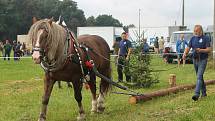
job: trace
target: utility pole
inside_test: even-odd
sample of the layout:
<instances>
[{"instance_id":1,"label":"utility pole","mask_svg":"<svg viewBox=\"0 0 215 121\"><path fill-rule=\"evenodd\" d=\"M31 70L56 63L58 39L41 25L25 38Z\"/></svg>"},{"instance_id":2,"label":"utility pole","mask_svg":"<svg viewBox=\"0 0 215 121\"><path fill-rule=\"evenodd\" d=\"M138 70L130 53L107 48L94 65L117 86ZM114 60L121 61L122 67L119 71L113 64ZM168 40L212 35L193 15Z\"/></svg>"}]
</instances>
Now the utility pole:
<instances>
[{"instance_id":1,"label":"utility pole","mask_svg":"<svg viewBox=\"0 0 215 121\"><path fill-rule=\"evenodd\" d=\"M141 9L139 9L139 30L138 34L139 44L141 41L141 33L140 30L141 32L140 24L141 18L140 17L141 13Z\"/></svg>"},{"instance_id":2,"label":"utility pole","mask_svg":"<svg viewBox=\"0 0 215 121\"><path fill-rule=\"evenodd\" d=\"M182 26L184 26L184 0L182 2Z\"/></svg>"}]
</instances>

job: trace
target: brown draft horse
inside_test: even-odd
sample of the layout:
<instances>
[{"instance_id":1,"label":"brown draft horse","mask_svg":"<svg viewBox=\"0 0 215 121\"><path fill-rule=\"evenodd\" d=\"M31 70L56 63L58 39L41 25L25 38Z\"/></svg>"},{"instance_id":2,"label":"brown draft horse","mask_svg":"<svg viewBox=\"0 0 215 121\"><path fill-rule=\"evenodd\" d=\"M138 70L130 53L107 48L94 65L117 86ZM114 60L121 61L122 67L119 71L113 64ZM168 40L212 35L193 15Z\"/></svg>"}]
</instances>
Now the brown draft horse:
<instances>
[{"instance_id":1,"label":"brown draft horse","mask_svg":"<svg viewBox=\"0 0 215 121\"><path fill-rule=\"evenodd\" d=\"M42 106L39 118L39 121L44 121L46 118L47 108L50 96L55 82L60 80L68 82L72 82L74 89L74 95L79 107L79 116L76 118L79 120L85 120L85 114L82 103L82 95L81 93L83 82L79 80L83 77L82 76L80 65L69 60L69 63L65 63L65 61L69 57L64 54L66 46L65 42L67 38L67 31L61 26L55 23L54 23L52 19L46 19L35 22L31 27L29 31L29 36L32 43L33 48L36 48L32 56L33 60L36 64L40 64L42 62L41 55L41 51L36 50L44 50L43 56L46 57L48 63L51 64L55 63L55 65L62 68L55 71L45 71L44 86L44 94L42 98ZM78 42L83 43L89 47L93 49L93 51L89 51L89 54L95 65L98 71L105 76L109 78L111 77L111 71L110 62L104 59L104 57L110 59L109 53L110 49L108 45L104 39L98 36L94 35L84 35L79 37L78 38ZM103 112L105 107L104 106L104 97L106 93L110 87L110 84L105 81L106 80L101 79L100 86L100 91L98 98L96 96L96 76L94 72L90 72L90 81L88 82L92 95L92 107L91 112ZM84 53L79 47L79 51L82 59L84 62ZM71 47L71 54L75 54L74 47Z\"/></svg>"}]
</instances>

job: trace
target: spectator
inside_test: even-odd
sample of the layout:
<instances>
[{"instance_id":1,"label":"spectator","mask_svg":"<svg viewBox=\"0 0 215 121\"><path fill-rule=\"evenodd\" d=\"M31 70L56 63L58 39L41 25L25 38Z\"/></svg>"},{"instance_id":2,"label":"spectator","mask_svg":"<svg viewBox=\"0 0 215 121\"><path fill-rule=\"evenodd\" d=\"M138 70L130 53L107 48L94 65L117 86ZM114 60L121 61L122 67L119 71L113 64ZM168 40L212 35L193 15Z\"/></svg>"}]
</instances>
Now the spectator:
<instances>
[{"instance_id":1,"label":"spectator","mask_svg":"<svg viewBox=\"0 0 215 121\"><path fill-rule=\"evenodd\" d=\"M17 47L17 43L14 39L13 44L13 46L14 58L15 61L18 60L16 47Z\"/></svg>"},{"instance_id":2,"label":"spectator","mask_svg":"<svg viewBox=\"0 0 215 121\"><path fill-rule=\"evenodd\" d=\"M164 39L162 35L161 38L160 37L158 44L159 42L159 52L162 56L163 53L164 47Z\"/></svg>"},{"instance_id":3,"label":"spectator","mask_svg":"<svg viewBox=\"0 0 215 121\"><path fill-rule=\"evenodd\" d=\"M193 100L196 101L197 101L200 95L200 90L202 94L201 97L203 97L207 96L205 83L203 78L204 72L206 68L208 58L208 54L211 50L210 40L207 36L203 35L203 30L201 25L196 25L194 28L194 35L191 39L188 46L185 51L183 55L183 59L185 59L187 55L188 54L190 49L192 48L193 60L194 67L196 72L197 78L196 84L195 93L192 97Z\"/></svg>"},{"instance_id":4,"label":"spectator","mask_svg":"<svg viewBox=\"0 0 215 121\"><path fill-rule=\"evenodd\" d=\"M0 39L0 52L1 56L0 57L3 57L4 55L4 46L2 41Z\"/></svg>"},{"instance_id":5,"label":"spectator","mask_svg":"<svg viewBox=\"0 0 215 121\"><path fill-rule=\"evenodd\" d=\"M18 42L16 48L17 57L19 57L17 59L19 60L22 55L21 46L22 46L20 42Z\"/></svg>"},{"instance_id":6,"label":"spectator","mask_svg":"<svg viewBox=\"0 0 215 121\"><path fill-rule=\"evenodd\" d=\"M5 61L7 56L8 58L9 61L10 59L10 55L12 47L12 46L9 42L9 40L6 40L6 44L4 46L4 59Z\"/></svg>"},{"instance_id":7,"label":"spectator","mask_svg":"<svg viewBox=\"0 0 215 121\"><path fill-rule=\"evenodd\" d=\"M170 48L171 46L170 39L171 38L167 37L167 42L164 43L164 56L163 54L164 61L165 63L169 63L172 62L172 58L170 61L171 54L170 56Z\"/></svg>"},{"instance_id":8,"label":"spectator","mask_svg":"<svg viewBox=\"0 0 215 121\"><path fill-rule=\"evenodd\" d=\"M180 38L181 39L177 40L176 45L176 50L178 57L177 55L178 63L178 68L181 63L182 60L183 62L183 67L185 64L186 60L181 58L183 57L182 56L185 50L185 47L189 45L188 44L187 40L184 39L184 35L182 34L181 33Z\"/></svg>"},{"instance_id":9,"label":"spectator","mask_svg":"<svg viewBox=\"0 0 215 121\"><path fill-rule=\"evenodd\" d=\"M131 75L129 69L129 62L132 49L132 47L131 40L130 42L127 38L127 33L125 32L123 32L121 36L122 36L122 40L120 42L118 54L118 64L117 68L118 76L118 81L121 82L123 81L123 67L124 65L124 70L126 77L126 81L129 82L131 81Z\"/></svg>"},{"instance_id":10,"label":"spectator","mask_svg":"<svg viewBox=\"0 0 215 121\"><path fill-rule=\"evenodd\" d=\"M160 38L156 37L154 43L154 49L156 54L160 53L159 52L159 46L158 39Z\"/></svg>"},{"instance_id":11,"label":"spectator","mask_svg":"<svg viewBox=\"0 0 215 121\"><path fill-rule=\"evenodd\" d=\"M143 44L142 53L144 54L149 53L149 46L146 39L143 40Z\"/></svg>"}]
</instances>

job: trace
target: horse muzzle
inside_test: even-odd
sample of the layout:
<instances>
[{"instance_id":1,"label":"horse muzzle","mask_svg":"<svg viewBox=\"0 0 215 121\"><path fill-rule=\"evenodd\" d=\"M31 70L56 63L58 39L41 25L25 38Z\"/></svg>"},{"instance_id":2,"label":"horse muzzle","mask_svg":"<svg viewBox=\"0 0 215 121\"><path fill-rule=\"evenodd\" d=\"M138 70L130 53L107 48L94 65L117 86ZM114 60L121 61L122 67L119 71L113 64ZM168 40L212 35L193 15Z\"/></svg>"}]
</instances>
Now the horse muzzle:
<instances>
[{"instance_id":1,"label":"horse muzzle","mask_svg":"<svg viewBox=\"0 0 215 121\"><path fill-rule=\"evenodd\" d=\"M41 56L39 51L34 51L32 55L32 58L35 64L40 64L41 60L40 58Z\"/></svg>"}]
</instances>

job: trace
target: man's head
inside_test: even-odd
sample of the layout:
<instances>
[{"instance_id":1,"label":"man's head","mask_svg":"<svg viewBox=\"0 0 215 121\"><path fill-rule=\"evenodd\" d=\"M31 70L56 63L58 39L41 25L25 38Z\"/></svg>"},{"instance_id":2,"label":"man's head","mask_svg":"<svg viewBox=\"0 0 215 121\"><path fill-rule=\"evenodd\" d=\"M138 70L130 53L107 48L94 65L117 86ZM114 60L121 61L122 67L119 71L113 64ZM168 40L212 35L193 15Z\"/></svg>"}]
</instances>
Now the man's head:
<instances>
[{"instance_id":1,"label":"man's head","mask_svg":"<svg viewBox=\"0 0 215 121\"><path fill-rule=\"evenodd\" d=\"M125 32L124 31L121 35L122 40L127 40L127 33Z\"/></svg>"},{"instance_id":2,"label":"man's head","mask_svg":"<svg viewBox=\"0 0 215 121\"><path fill-rule=\"evenodd\" d=\"M199 37L203 35L203 29L201 25L195 25L194 30L194 35Z\"/></svg>"},{"instance_id":3,"label":"man's head","mask_svg":"<svg viewBox=\"0 0 215 121\"><path fill-rule=\"evenodd\" d=\"M6 44L10 43L9 42L9 40L6 40Z\"/></svg>"},{"instance_id":4,"label":"man's head","mask_svg":"<svg viewBox=\"0 0 215 121\"><path fill-rule=\"evenodd\" d=\"M181 34L180 36L180 40L183 41L184 39L184 34Z\"/></svg>"}]
</instances>

